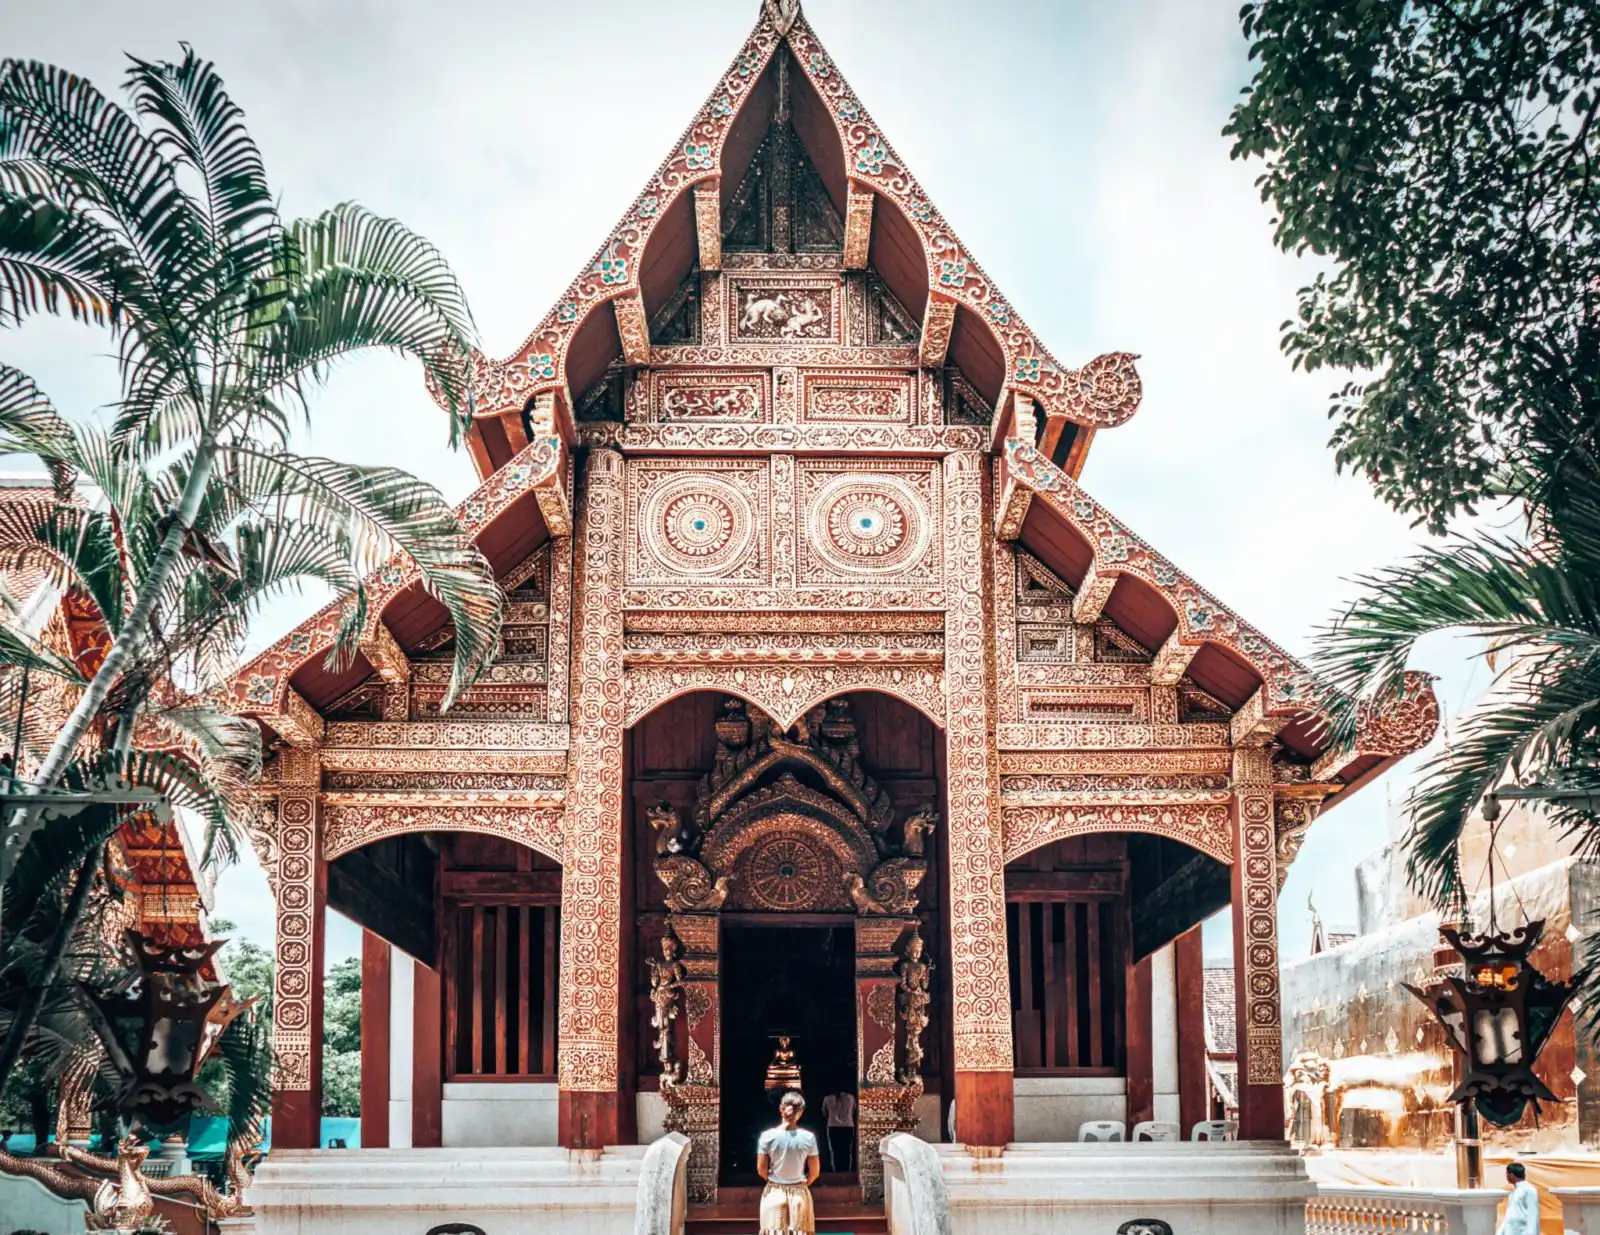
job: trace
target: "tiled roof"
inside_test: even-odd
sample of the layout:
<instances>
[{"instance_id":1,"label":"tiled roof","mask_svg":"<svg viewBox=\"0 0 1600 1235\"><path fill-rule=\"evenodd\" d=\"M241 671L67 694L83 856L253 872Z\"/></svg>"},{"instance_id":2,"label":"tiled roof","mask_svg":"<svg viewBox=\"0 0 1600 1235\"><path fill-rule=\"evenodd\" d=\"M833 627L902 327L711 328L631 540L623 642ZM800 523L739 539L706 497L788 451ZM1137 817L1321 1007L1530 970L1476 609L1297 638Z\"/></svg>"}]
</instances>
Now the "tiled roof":
<instances>
[{"instance_id":1,"label":"tiled roof","mask_svg":"<svg viewBox=\"0 0 1600 1235\"><path fill-rule=\"evenodd\" d=\"M1236 1053L1236 1002L1233 967L1229 966L1207 966L1203 971L1204 999L1206 1026L1207 1053L1228 1055Z\"/></svg>"},{"instance_id":2,"label":"tiled roof","mask_svg":"<svg viewBox=\"0 0 1600 1235\"><path fill-rule=\"evenodd\" d=\"M47 480L41 476L36 484L29 478L2 477L0 481L0 505L20 505L34 503L54 503L55 495ZM45 570L35 564L17 568L0 570L0 575L13 599L23 605L46 580Z\"/></svg>"}]
</instances>

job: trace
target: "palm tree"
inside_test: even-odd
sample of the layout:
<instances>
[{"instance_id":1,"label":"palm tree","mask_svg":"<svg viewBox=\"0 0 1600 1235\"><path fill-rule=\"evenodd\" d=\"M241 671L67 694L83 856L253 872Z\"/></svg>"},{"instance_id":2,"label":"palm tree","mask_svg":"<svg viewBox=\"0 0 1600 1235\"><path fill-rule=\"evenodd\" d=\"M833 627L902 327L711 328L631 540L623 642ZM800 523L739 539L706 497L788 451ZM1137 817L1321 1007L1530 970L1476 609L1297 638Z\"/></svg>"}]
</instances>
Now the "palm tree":
<instances>
[{"instance_id":1,"label":"palm tree","mask_svg":"<svg viewBox=\"0 0 1600 1235\"><path fill-rule=\"evenodd\" d=\"M465 417L473 323L455 276L435 248L397 222L344 203L310 220L280 220L259 153L213 67L185 46L178 62L132 61L125 80L131 111L65 70L36 62L0 61L0 324L52 312L106 327L116 345L121 393L109 431L67 422L28 375L0 362L0 453L31 453L56 477L56 493L0 511L0 567L41 566L56 587L92 602L112 641L91 675L12 621L0 622L0 666L55 680L58 714L14 719L41 740L30 778L33 791L130 781L185 795L208 819L207 847L231 848L261 756L258 731L206 704L236 664L251 620L266 599L312 580L350 596L332 658L349 658L368 615L364 578L389 559L409 561L452 618L456 661L446 705L477 676L498 644L502 596L489 568L436 490L403 472L296 455L287 448L294 417L309 414L307 395L340 357L373 347L417 357L450 408L453 444ZM53 885L69 909L51 928L17 943L40 947L32 975L48 984L74 936L104 835L81 854L78 879ZM17 882L0 884L0 939L10 940ZM8 1025L7 1040L33 1032L26 1003ZM0 1093L4 1085L14 1051L0 1048ZM73 491L76 480L92 487L92 501Z\"/></svg>"},{"instance_id":2,"label":"palm tree","mask_svg":"<svg viewBox=\"0 0 1600 1235\"><path fill-rule=\"evenodd\" d=\"M283 223L273 203L260 155L214 69L186 47L179 63L132 60L126 82L132 113L66 70L35 62L0 62L0 320L52 311L106 326L116 342L122 392L110 435L70 429L25 374L0 365L0 450L33 452L57 473L73 470L93 480L110 502L104 516L56 511L44 549L7 547L49 558L94 598L114 640L33 778L36 788L51 788L119 686L144 691L187 655L193 670L216 670L263 597L311 577L353 593L337 653L349 656L366 613L362 576L395 552L409 558L450 615L457 633L451 700L473 679L497 644L501 597L491 573L436 490L400 471L298 456L287 449L292 414L335 361L358 350L381 347L417 357L453 409L452 438L464 416L472 322L456 278L435 248L397 222L345 203L313 219ZM228 586L237 588L225 621L196 618Z\"/></svg>"},{"instance_id":3,"label":"palm tree","mask_svg":"<svg viewBox=\"0 0 1600 1235\"><path fill-rule=\"evenodd\" d=\"M1596 428L1559 410L1539 417L1528 452L1504 467L1498 490L1527 511L1526 535L1463 534L1359 581L1363 593L1319 635L1313 665L1349 698L1334 707L1337 725L1349 729L1361 706L1394 690L1419 639L1446 630L1477 636L1496 678L1484 704L1460 718L1449 743L1427 762L1409 802L1408 873L1415 887L1443 908L1461 895L1457 844L1469 817L1485 796L1511 782L1539 788L1552 823L1576 838L1580 857L1600 854L1600 506L1600 458L1595 450ZM1600 986L1600 973L1586 980Z\"/></svg>"}]
</instances>

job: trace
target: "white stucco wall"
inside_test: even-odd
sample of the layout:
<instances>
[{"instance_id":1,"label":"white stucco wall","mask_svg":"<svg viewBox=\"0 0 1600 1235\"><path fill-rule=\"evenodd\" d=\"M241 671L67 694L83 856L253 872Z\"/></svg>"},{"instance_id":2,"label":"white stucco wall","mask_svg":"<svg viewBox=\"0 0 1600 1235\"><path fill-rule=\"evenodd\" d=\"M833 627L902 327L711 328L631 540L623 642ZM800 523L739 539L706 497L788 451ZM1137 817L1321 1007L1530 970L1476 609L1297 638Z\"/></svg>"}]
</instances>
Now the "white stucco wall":
<instances>
[{"instance_id":1,"label":"white stucco wall","mask_svg":"<svg viewBox=\"0 0 1600 1235\"><path fill-rule=\"evenodd\" d=\"M548 1147L557 1145L559 1100L556 1082L448 1082L443 1085L442 1116L442 1141L445 1148L502 1147Z\"/></svg>"}]
</instances>

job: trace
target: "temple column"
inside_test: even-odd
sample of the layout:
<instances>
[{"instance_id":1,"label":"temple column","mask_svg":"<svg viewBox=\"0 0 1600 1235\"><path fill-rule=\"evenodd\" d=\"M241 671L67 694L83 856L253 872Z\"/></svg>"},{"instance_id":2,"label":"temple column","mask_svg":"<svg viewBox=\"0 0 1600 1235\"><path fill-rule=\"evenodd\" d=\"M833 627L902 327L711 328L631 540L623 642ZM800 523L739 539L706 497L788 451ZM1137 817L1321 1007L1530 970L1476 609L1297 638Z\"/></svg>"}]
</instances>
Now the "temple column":
<instances>
[{"instance_id":1,"label":"temple column","mask_svg":"<svg viewBox=\"0 0 1600 1235\"><path fill-rule=\"evenodd\" d=\"M1125 1117L1130 1137L1136 1124L1154 1119L1153 1005L1152 958L1147 956L1128 968L1125 1006L1126 1042L1126 1096Z\"/></svg>"},{"instance_id":2,"label":"temple column","mask_svg":"<svg viewBox=\"0 0 1600 1235\"><path fill-rule=\"evenodd\" d=\"M593 449L587 458L577 531L569 783L563 863L559 997L559 1142L569 1148L594 1148L617 1143L620 1129L619 1052L621 875L623 751L623 459L616 450Z\"/></svg>"},{"instance_id":3,"label":"temple column","mask_svg":"<svg viewBox=\"0 0 1600 1235\"><path fill-rule=\"evenodd\" d=\"M1237 747L1233 762L1234 861L1232 871L1233 933L1236 998L1239 1117L1239 1138L1281 1141L1284 1136L1283 1074L1279 965L1276 906L1277 890L1276 845L1270 757L1264 746Z\"/></svg>"},{"instance_id":4,"label":"temple column","mask_svg":"<svg viewBox=\"0 0 1600 1235\"><path fill-rule=\"evenodd\" d=\"M327 878L320 848L320 753L317 748L288 747L280 755L282 774L278 801L274 1029L274 1078L271 1106L273 1142L278 1149L319 1149L322 1079L324 930Z\"/></svg>"},{"instance_id":5,"label":"temple column","mask_svg":"<svg viewBox=\"0 0 1600 1235\"><path fill-rule=\"evenodd\" d=\"M413 958L411 982L411 1016L412 1050L410 1082L411 1107L410 1146L417 1148L436 1148L442 1146L443 1000L441 974Z\"/></svg>"},{"instance_id":6,"label":"temple column","mask_svg":"<svg viewBox=\"0 0 1600 1235\"><path fill-rule=\"evenodd\" d=\"M362 1148L388 1148L389 1144L391 1017L391 944L370 930L363 930L360 1000L360 1143Z\"/></svg>"},{"instance_id":7,"label":"temple column","mask_svg":"<svg viewBox=\"0 0 1600 1235\"><path fill-rule=\"evenodd\" d=\"M1152 1118L1163 1123L1180 1123L1179 1068L1177 1033L1178 1002L1176 987L1175 959L1176 945L1169 943L1148 957L1151 967Z\"/></svg>"},{"instance_id":8,"label":"temple column","mask_svg":"<svg viewBox=\"0 0 1600 1235\"><path fill-rule=\"evenodd\" d=\"M1196 926L1174 941L1175 985L1177 1001L1176 1025L1178 1068L1178 1119L1184 1138L1188 1137L1194 1124L1208 1118L1205 1034L1203 927Z\"/></svg>"},{"instance_id":9,"label":"temple column","mask_svg":"<svg viewBox=\"0 0 1600 1235\"><path fill-rule=\"evenodd\" d=\"M856 1010L858 1050L856 1163L863 1200L870 1204L883 1200L883 1168L879 1145L883 1137L905 1128L907 1089L901 1083L897 1049L900 1039L896 943L907 930L916 926L914 919L863 916L856 919Z\"/></svg>"},{"instance_id":10,"label":"temple column","mask_svg":"<svg viewBox=\"0 0 1600 1235\"><path fill-rule=\"evenodd\" d=\"M715 1201L720 1163L720 917L716 914L675 913L669 925L681 944L684 976L679 1013L675 1026L674 1055L682 1072L675 1084L663 1077L663 1093L669 1107L667 1127L692 1139L687 1170L688 1199L697 1202Z\"/></svg>"},{"instance_id":11,"label":"temple column","mask_svg":"<svg viewBox=\"0 0 1600 1235\"><path fill-rule=\"evenodd\" d=\"M954 1057L956 1139L972 1146L1004 1146L1014 1134L1013 1057L996 750L993 645L990 628L990 556L984 552L984 533L992 523L984 493L983 455L966 451L945 458L945 579L948 601L945 638L948 849Z\"/></svg>"}]
</instances>

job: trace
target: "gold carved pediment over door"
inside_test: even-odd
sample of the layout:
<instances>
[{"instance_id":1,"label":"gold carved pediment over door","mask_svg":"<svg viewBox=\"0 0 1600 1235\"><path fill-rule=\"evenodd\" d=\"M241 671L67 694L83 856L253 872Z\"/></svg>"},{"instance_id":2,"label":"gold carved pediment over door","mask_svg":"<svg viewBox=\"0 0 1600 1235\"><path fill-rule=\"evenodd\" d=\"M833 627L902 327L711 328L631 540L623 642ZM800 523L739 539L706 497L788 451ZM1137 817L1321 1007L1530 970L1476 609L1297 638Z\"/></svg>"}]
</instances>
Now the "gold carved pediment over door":
<instances>
[{"instance_id":1,"label":"gold carved pediment over door","mask_svg":"<svg viewBox=\"0 0 1600 1235\"><path fill-rule=\"evenodd\" d=\"M925 871L925 841L935 819L924 812L896 824L892 802L861 766L859 740L847 700L837 698L812 710L785 733L766 715L736 699L729 699L717 724L718 743L715 767L700 783L692 819L685 821L665 802L648 813L656 838L655 872L668 889L667 905L676 912L733 909L758 912L855 911L863 915L912 913Z\"/></svg>"}]
</instances>

